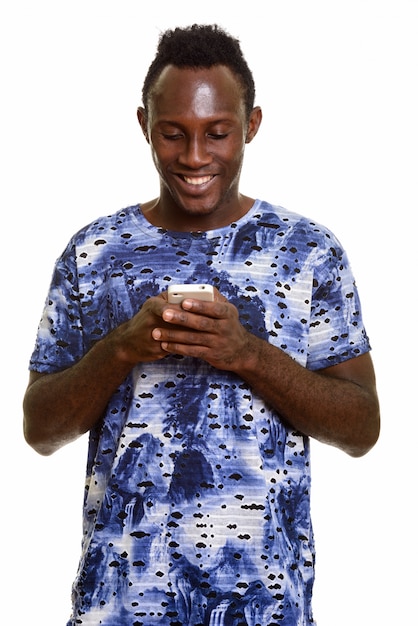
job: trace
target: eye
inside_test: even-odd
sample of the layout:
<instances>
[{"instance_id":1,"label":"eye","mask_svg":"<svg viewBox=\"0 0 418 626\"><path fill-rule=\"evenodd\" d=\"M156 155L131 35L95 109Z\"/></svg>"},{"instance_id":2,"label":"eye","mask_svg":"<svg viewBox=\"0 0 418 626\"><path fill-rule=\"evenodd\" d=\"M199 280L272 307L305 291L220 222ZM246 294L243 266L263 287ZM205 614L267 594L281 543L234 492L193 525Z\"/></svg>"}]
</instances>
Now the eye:
<instances>
[{"instance_id":1,"label":"eye","mask_svg":"<svg viewBox=\"0 0 418 626\"><path fill-rule=\"evenodd\" d=\"M226 138L228 134L226 133L210 133L209 132L208 137L215 140L221 140Z\"/></svg>"},{"instance_id":2,"label":"eye","mask_svg":"<svg viewBox=\"0 0 418 626\"><path fill-rule=\"evenodd\" d=\"M164 139L170 141L174 141L182 138L183 136L182 134L178 133L172 133L168 134L164 134L162 135Z\"/></svg>"}]
</instances>

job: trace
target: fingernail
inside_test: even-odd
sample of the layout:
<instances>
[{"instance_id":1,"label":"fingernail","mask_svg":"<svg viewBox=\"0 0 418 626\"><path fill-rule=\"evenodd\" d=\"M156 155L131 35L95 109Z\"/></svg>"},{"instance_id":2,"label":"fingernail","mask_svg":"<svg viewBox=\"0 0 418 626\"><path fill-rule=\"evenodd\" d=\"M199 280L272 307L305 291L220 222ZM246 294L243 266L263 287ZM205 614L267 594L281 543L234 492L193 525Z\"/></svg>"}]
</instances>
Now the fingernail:
<instances>
[{"instance_id":1,"label":"fingernail","mask_svg":"<svg viewBox=\"0 0 418 626\"><path fill-rule=\"evenodd\" d=\"M163 319L166 321L170 321L172 320L174 316L174 312L171 310L165 310L163 314Z\"/></svg>"}]
</instances>

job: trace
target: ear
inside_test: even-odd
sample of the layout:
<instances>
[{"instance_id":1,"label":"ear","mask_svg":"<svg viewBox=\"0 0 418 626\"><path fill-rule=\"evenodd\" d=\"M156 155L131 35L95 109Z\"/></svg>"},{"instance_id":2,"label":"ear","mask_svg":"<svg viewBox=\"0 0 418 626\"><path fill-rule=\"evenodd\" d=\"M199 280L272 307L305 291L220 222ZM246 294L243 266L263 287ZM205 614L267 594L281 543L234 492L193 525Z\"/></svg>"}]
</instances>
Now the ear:
<instances>
[{"instance_id":1,"label":"ear","mask_svg":"<svg viewBox=\"0 0 418 626\"><path fill-rule=\"evenodd\" d=\"M137 112L137 117L143 133L148 143L149 143L148 126L147 117L145 109L142 107L138 107Z\"/></svg>"},{"instance_id":2,"label":"ear","mask_svg":"<svg viewBox=\"0 0 418 626\"><path fill-rule=\"evenodd\" d=\"M262 119L262 109L258 106L253 108L252 112L251 112L248 124L246 138L246 143L250 143L257 133L259 129Z\"/></svg>"}]
</instances>

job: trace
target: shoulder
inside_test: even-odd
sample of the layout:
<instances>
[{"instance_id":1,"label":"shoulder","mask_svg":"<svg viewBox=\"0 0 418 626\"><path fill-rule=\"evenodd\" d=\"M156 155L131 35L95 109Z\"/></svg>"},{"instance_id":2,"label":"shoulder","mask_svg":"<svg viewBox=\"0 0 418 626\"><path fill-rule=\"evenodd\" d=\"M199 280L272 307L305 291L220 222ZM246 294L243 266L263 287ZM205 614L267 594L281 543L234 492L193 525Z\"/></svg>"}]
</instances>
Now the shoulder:
<instances>
[{"instance_id":1,"label":"shoulder","mask_svg":"<svg viewBox=\"0 0 418 626\"><path fill-rule=\"evenodd\" d=\"M274 231L278 237L285 241L287 246L290 245L299 246L326 251L334 248L342 252L342 246L336 235L326 226L315 219L303 214L288 209L282 206L260 201L254 215L258 228Z\"/></svg>"},{"instance_id":2,"label":"shoulder","mask_svg":"<svg viewBox=\"0 0 418 626\"><path fill-rule=\"evenodd\" d=\"M80 265L88 264L93 259L99 260L104 254L110 258L112 249L119 247L121 243L129 241L138 230L137 219L138 221L139 205L132 205L109 215L99 217L84 226L72 235L58 260L58 263L76 263Z\"/></svg>"},{"instance_id":3,"label":"shoulder","mask_svg":"<svg viewBox=\"0 0 418 626\"><path fill-rule=\"evenodd\" d=\"M135 229L135 223L138 218L139 205L131 205L112 214L98 217L93 221L83 227L74 234L71 241L79 245L88 241L95 240L98 245L101 240L117 237L123 237L128 238Z\"/></svg>"}]
</instances>

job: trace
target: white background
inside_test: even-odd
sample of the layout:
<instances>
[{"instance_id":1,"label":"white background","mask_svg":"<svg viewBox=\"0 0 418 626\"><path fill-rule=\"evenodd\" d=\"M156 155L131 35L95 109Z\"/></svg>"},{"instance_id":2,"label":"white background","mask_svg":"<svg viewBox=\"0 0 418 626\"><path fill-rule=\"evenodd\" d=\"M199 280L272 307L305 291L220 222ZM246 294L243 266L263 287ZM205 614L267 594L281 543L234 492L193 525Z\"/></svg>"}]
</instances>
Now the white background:
<instances>
[{"instance_id":1,"label":"white background","mask_svg":"<svg viewBox=\"0 0 418 626\"><path fill-rule=\"evenodd\" d=\"M299 211L331 227L347 248L360 291L367 328L372 341L382 409L382 433L378 445L365 458L355 459L313 442L313 511L318 554L314 606L318 626L410 625L415 623L417 543L416 500L416 379L417 275L415 262L418 158L417 89L418 3L412 0L288 1L242 3L213 0L207 3L180 1L143 2L139 0L8 1L0 8L1 108L0 121L2 241L2 471L1 515L3 608L7 606L14 623L23 621L44 626L64 626L69 614L69 594L79 555L86 438L44 459L25 445L21 432L21 401L27 381L27 366L54 261L73 232L96 217L158 195L158 181L136 118L143 78L154 55L160 30L196 22L218 22L240 39L256 80L257 102L265 111L258 137L248 146L241 191Z\"/></svg>"}]
</instances>

